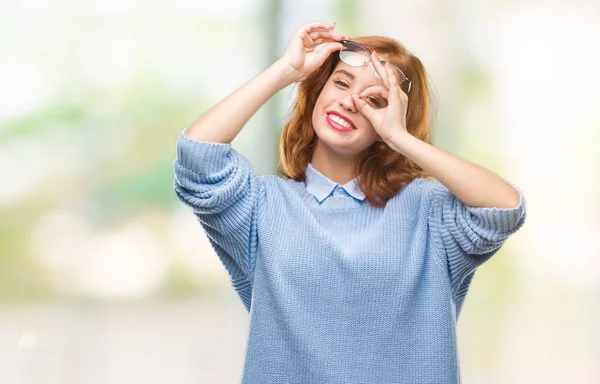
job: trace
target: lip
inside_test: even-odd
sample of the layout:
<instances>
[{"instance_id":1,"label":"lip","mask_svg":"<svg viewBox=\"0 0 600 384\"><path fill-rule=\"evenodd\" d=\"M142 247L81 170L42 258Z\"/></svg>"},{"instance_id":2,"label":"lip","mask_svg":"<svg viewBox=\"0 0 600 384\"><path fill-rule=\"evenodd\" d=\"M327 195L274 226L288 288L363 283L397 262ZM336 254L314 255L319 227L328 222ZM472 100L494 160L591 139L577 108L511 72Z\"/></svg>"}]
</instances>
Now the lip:
<instances>
[{"instance_id":1,"label":"lip","mask_svg":"<svg viewBox=\"0 0 600 384\"><path fill-rule=\"evenodd\" d=\"M338 130L348 132L346 131L351 131L356 129L356 127L352 121L351 119L340 113L335 111L330 111L326 113L326 118L329 124L334 128ZM351 128L344 127L340 125L331 119L330 120L329 115L334 115L344 120L350 124Z\"/></svg>"}]
</instances>

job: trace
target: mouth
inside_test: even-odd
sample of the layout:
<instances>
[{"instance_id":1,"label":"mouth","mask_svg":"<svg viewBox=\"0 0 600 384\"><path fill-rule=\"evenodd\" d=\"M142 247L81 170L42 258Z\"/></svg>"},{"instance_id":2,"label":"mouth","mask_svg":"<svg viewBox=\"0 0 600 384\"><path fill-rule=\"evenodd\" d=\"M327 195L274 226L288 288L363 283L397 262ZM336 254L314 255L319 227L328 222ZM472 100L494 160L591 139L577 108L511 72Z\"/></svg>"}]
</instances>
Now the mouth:
<instances>
[{"instance_id":1,"label":"mouth","mask_svg":"<svg viewBox=\"0 0 600 384\"><path fill-rule=\"evenodd\" d=\"M330 126L337 130L346 132L349 131L356 130L356 126L354 124L349 118L338 112L332 111L326 113L326 119Z\"/></svg>"}]
</instances>

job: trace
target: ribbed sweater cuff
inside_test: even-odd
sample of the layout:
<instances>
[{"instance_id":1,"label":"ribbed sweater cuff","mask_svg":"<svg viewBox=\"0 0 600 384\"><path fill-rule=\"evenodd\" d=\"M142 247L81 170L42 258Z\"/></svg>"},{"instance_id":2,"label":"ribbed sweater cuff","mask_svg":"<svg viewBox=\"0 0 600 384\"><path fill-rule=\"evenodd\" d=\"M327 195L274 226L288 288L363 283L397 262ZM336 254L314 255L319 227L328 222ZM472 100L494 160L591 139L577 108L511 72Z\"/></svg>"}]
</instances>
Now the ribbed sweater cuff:
<instances>
[{"instance_id":1,"label":"ribbed sweater cuff","mask_svg":"<svg viewBox=\"0 0 600 384\"><path fill-rule=\"evenodd\" d=\"M184 135L185 128L179 135L176 142L177 156L177 161L185 168L200 175L209 175L224 169L228 161L227 154L231 148L231 144L222 143L202 142L191 139Z\"/></svg>"},{"instance_id":2,"label":"ribbed sweater cuff","mask_svg":"<svg viewBox=\"0 0 600 384\"><path fill-rule=\"evenodd\" d=\"M479 225L483 228L493 230L499 233L506 233L518 229L522 223L521 219L525 213L525 200L521 191L521 190L512 183L507 181L519 194L519 203L516 207L510 208L490 208L474 207L467 205L465 205L468 211L472 213L479 221Z\"/></svg>"}]
</instances>

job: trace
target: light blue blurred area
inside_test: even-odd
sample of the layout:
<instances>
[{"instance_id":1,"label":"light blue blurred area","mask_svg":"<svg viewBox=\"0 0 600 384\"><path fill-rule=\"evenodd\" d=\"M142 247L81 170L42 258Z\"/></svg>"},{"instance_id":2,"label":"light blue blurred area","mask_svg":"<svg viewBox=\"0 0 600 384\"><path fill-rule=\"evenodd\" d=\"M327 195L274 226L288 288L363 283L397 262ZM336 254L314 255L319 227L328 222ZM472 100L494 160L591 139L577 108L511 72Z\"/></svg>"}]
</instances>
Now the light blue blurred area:
<instances>
[{"instance_id":1,"label":"light blue blurred area","mask_svg":"<svg viewBox=\"0 0 600 384\"><path fill-rule=\"evenodd\" d=\"M596 1L515 2L465 1L394 2L386 0L291 1L248 0L149 2L86 1L56 1L48 2L23 1L0 4L0 256L0 383L184 383L236 383L241 376L249 318L195 218L172 194L176 135L207 109L272 63L283 51L292 32L306 21L337 21L337 31L349 35L387 35L399 40L424 62L434 90L433 144L500 174L523 189L528 205L527 223L476 275L458 325L463 383L600 383L600 156L600 71L600 4ZM259 110L233 143L261 175L275 172L279 136L296 92L290 85Z\"/></svg>"}]
</instances>

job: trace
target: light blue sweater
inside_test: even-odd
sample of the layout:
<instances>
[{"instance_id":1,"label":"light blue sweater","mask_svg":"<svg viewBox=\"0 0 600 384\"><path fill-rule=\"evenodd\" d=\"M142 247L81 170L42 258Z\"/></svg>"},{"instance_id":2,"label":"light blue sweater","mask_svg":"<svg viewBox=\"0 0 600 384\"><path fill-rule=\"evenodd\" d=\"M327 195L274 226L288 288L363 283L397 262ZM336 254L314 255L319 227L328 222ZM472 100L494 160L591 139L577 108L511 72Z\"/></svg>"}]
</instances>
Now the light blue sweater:
<instances>
[{"instance_id":1,"label":"light blue sweater","mask_svg":"<svg viewBox=\"0 0 600 384\"><path fill-rule=\"evenodd\" d=\"M242 383L407 383L460 383L456 336L456 322L475 269L499 250L508 237L523 225L525 218L525 202L522 195L518 207L509 209L478 208L465 205L442 184L425 179L415 179L388 202L385 208L373 208L364 198L354 180L340 187L308 165L306 184L272 175L257 176L248 161L228 144L196 142L181 133L178 139L174 189L178 198L193 210L231 278L231 282L250 314L250 327Z\"/></svg>"}]
</instances>

